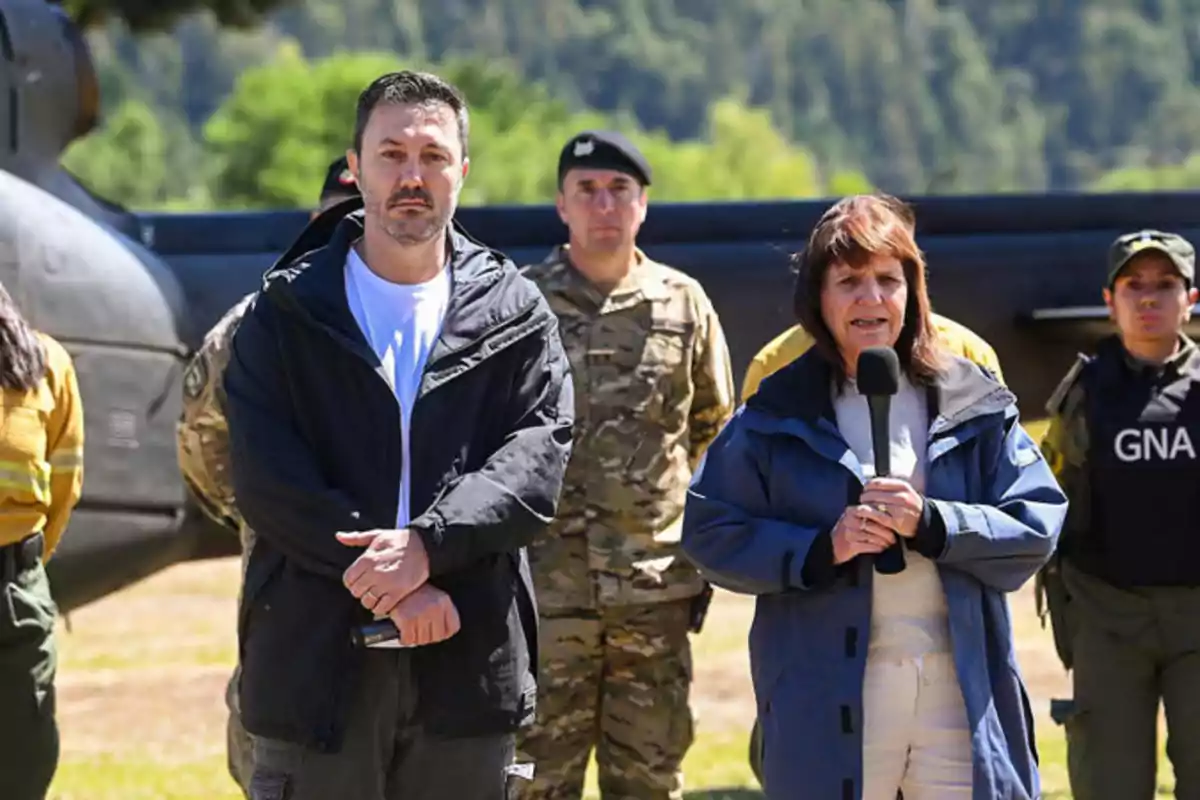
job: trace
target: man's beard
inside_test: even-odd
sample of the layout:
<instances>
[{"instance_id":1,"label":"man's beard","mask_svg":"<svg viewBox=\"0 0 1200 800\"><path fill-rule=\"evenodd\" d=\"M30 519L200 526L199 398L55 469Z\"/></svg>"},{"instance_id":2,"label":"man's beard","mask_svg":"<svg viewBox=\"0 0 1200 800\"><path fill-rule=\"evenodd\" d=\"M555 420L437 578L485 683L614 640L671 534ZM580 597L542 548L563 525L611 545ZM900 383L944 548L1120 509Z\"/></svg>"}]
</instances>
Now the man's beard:
<instances>
[{"instance_id":1,"label":"man's beard","mask_svg":"<svg viewBox=\"0 0 1200 800\"><path fill-rule=\"evenodd\" d=\"M409 246L427 243L440 235L444 235L454 211L456 192L445 207L439 207L427 193L420 189L395 192L377 206L376 215L381 226L393 240L402 245ZM419 200L425 204L424 208L408 206L405 211L410 209L418 213L413 214L405 213L398 217L389 213L393 205L409 200Z\"/></svg>"}]
</instances>

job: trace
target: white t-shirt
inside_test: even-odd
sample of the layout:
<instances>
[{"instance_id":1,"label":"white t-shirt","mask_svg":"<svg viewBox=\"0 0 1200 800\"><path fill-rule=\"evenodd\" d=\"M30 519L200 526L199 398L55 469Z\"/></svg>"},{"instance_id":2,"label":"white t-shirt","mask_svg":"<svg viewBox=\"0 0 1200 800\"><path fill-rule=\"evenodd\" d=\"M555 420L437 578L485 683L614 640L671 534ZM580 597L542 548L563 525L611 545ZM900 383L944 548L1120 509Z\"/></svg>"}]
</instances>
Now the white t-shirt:
<instances>
[{"instance_id":1,"label":"white t-shirt","mask_svg":"<svg viewBox=\"0 0 1200 800\"><path fill-rule=\"evenodd\" d=\"M399 284L388 281L372 271L352 248L347 258L345 272L346 293L351 310L366 339L392 377L391 384L401 410L402 468L398 499L397 528L404 528L410 521L410 425L412 410L428 357L439 335L449 302L452 281L449 269L444 268L432 280L418 284Z\"/></svg>"},{"instance_id":2,"label":"white t-shirt","mask_svg":"<svg viewBox=\"0 0 1200 800\"><path fill-rule=\"evenodd\" d=\"M946 652L949 648L948 611L944 590L936 563L905 546L906 569L895 575L874 574L873 583L871 630L868 650L869 658L911 658L934 652ZM929 417L926 392L913 386L902 373L898 392L891 400L889 415L890 464L892 476L905 479L920 493L924 493ZM834 388L834 406L839 430L861 464L868 480L876 474L868 402L851 380L840 395Z\"/></svg>"}]
</instances>

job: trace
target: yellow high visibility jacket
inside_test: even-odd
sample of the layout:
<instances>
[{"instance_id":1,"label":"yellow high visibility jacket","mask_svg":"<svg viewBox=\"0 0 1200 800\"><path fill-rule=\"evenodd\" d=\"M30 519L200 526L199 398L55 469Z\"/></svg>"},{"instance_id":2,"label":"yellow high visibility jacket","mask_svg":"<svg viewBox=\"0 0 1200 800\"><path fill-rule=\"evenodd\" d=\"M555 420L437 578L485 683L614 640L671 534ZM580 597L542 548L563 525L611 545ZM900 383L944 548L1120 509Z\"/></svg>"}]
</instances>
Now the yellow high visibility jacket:
<instances>
[{"instance_id":1,"label":"yellow high visibility jacket","mask_svg":"<svg viewBox=\"0 0 1200 800\"><path fill-rule=\"evenodd\" d=\"M814 338L800 326L796 325L782 333L762 348L750 363L743 381L741 402L745 401L756 392L762 380L798 358L814 344ZM944 345L953 353L968 359L992 371L999 381L1003 380L998 358L993 348L983 339L965 326L933 313L932 320Z\"/></svg>"},{"instance_id":2,"label":"yellow high visibility jacket","mask_svg":"<svg viewBox=\"0 0 1200 800\"><path fill-rule=\"evenodd\" d=\"M16 543L41 530L45 539L43 560L48 560L60 541L72 511L82 493L84 429L83 410L73 363L67 351L51 337L39 333L47 354L47 373L37 387L29 391L0 390L3 399L0 408L0 545Z\"/></svg>"}]
</instances>

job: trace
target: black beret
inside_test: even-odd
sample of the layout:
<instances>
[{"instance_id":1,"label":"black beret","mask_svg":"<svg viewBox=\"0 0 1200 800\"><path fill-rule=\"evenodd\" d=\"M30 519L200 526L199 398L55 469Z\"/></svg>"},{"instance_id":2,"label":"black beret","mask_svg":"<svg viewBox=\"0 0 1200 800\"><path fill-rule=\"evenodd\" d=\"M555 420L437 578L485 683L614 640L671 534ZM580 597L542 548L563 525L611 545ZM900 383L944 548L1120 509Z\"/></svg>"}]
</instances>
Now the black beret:
<instances>
[{"instance_id":1,"label":"black beret","mask_svg":"<svg viewBox=\"0 0 1200 800\"><path fill-rule=\"evenodd\" d=\"M645 186L651 183L651 167L643 154L627 137L616 131L588 130L575 135L568 140L561 152L558 167L558 178L560 186L567 172L573 168L600 169L611 169L629 174Z\"/></svg>"},{"instance_id":2,"label":"black beret","mask_svg":"<svg viewBox=\"0 0 1200 800\"><path fill-rule=\"evenodd\" d=\"M358 195L360 192L348 165L347 158L343 156L333 161L327 172L320 196L324 198L333 195Z\"/></svg>"}]
</instances>

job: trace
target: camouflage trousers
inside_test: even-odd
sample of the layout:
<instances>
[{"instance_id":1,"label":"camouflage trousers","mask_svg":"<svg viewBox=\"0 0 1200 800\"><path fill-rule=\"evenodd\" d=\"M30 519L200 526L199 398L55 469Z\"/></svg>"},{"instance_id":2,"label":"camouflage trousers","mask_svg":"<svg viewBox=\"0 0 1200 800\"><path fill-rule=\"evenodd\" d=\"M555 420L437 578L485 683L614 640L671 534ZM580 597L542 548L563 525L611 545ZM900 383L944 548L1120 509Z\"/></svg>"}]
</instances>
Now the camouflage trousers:
<instances>
[{"instance_id":1,"label":"camouflage trousers","mask_svg":"<svg viewBox=\"0 0 1200 800\"><path fill-rule=\"evenodd\" d=\"M691 598L667 603L608 608L593 612L542 612L539 641L540 663L537 723L517 736L520 759L534 762L535 777L519 795L524 800L577 800L581 797L589 755L595 747L601 794L606 800L632 798L640 800L676 800L683 797L682 761L694 738L694 721L689 704L692 664L688 635Z\"/></svg>"}]
</instances>

